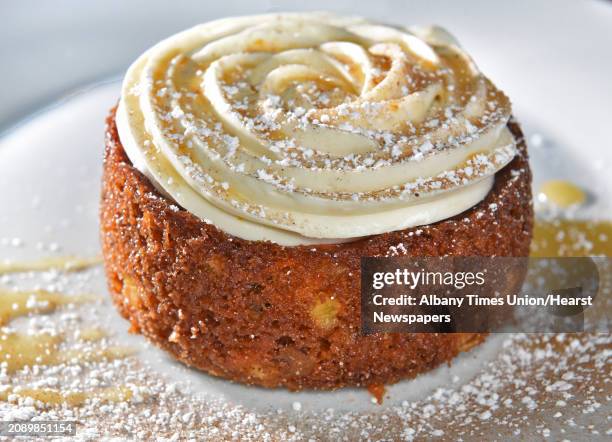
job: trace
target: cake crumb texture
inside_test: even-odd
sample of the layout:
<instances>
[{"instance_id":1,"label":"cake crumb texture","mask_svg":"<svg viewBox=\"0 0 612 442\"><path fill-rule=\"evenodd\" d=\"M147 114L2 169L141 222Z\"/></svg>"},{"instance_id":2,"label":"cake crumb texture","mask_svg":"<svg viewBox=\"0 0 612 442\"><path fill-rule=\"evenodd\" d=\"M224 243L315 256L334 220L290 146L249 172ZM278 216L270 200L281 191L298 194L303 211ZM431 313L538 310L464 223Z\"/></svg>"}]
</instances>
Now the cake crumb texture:
<instances>
[{"instance_id":1,"label":"cake crumb texture","mask_svg":"<svg viewBox=\"0 0 612 442\"><path fill-rule=\"evenodd\" d=\"M100 217L102 246L109 288L118 309L130 322L132 331L141 333L182 362L213 375L249 384L271 387L332 389L337 387L393 383L428 370L481 342L485 335L463 334L385 334L360 336L360 257L409 255L418 256L528 256L533 226L531 179L525 144L519 127L514 121L508 125L518 141L519 155L496 176L495 185L485 200L469 210L452 218L430 225L377 235L342 244L287 247L268 242L241 240L179 208L157 191L147 178L131 165L118 138L113 111L108 118Z\"/></svg>"}]
</instances>

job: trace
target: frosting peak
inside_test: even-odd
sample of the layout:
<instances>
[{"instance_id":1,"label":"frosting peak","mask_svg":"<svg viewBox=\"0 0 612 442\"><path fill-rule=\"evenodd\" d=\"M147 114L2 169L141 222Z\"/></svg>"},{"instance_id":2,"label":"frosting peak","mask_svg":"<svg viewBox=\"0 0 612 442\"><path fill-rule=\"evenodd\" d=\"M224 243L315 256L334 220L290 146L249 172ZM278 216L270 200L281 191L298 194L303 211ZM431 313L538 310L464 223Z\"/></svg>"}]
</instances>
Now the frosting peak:
<instances>
[{"instance_id":1,"label":"frosting peak","mask_svg":"<svg viewBox=\"0 0 612 442\"><path fill-rule=\"evenodd\" d=\"M130 68L125 79L117 119L120 138L130 159L162 190L188 210L229 233L247 239L265 239L288 245L328 242L381 233L438 221L462 212L480 201L490 190L495 172L507 164L515 154L515 143L506 126L511 110L508 98L485 77L449 34L439 28L405 29L377 25L358 18L345 18L321 14L283 14L226 19L200 25L162 41L140 57Z\"/></svg>"}]
</instances>

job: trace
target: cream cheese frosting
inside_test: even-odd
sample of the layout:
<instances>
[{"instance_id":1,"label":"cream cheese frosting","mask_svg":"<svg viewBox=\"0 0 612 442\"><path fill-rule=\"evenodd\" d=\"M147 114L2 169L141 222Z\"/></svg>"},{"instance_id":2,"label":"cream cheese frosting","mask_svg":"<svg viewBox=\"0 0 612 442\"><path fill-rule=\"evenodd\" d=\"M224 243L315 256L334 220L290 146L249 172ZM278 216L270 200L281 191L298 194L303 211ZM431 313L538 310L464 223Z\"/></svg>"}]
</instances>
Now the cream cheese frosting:
<instances>
[{"instance_id":1,"label":"cream cheese frosting","mask_svg":"<svg viewBox=\"0 0 612 442\"><path fill-rule=\"evenodd\" d=\"M190 212L234 236L250 240L268 240L284 245L336 242L437 222L465 211L482 200L491 189L495 173L509 163L516 153L515 141L506 126L511 114L510 100L485 77L451 35L438 27L408 28L385 26L358 18L308 13L251 16L225 19L199 25L160 42L138 58L126 73L116 118L120 139L130 160L164 193Z\"/></svg>"}]
</instances>

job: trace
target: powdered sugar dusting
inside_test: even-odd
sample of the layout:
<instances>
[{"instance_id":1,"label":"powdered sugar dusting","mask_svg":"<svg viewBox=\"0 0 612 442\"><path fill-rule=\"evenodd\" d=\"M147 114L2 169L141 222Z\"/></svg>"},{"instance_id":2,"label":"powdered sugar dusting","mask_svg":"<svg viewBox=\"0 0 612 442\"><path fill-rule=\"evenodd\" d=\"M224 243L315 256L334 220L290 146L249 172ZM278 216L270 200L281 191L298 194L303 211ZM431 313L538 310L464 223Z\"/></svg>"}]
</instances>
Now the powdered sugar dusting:
<instances>
[{"instance_id":1,"label":"powdered sugar dusting","mask_svg":"<svg viewBox=\"0 0 612 442\"><path fill-rule=\"evenodd\" d=\"M460 46L429 42L405 30L330 15L304 14L245 18L232 34L217 32L214 22L172 37L147 53L147 60L154 65L128 71L117 116L120 139L133 163L144 155L143 167L175 200L182 184L168 186L166 176L177 172L195 193L189 204L181 203L187 210L204 217L200 199L236 217L306 238L334 240L399 230L419 223L397 209L408 209L418 204L432 222L453 216L448 207L471 208L476 198L467 198L468 186L484 188L483 183L514 158L517 144L506 128L512 110L508 98L479 72ZM376 223L348 220L347 213L367 213ZM434 205L447 195L454 203Z\"/></svg>"},{"instance_id":2,"label":"powdered sugar dusting","mask_svg":"<svg viewBox=\"0 0 612 442\"><path fill-rule=\"evenodd\" d=\"M382 405L342 404L336 408L319 409L299 394L283 408L277 409L272 402L268 408L254 407L213 395L201 395L190 382L174 382L139 354L109 361L26 367L14 374L8 374L4 363L0 375L1 391L11 391L6 402L0 402L0 418L5 419L76 420L80 422L77 434L79 440L98 440L103 437L214 440L363 440L480 439L494 433L503 438L540 436L572 439L575 435L602 434L605 430L598 425L609 404L608 392L611 336L598 334L565 335L516 334L492 337L490 343L463 356L467 359L480 357L479 369L473 376L455 375L451 366L448 380L419 398L404 401L397 393L403 389L402 384L390 387ZM109 336L93 342L79 341L79 331L91 327L103 327L108 314L114 314L107 298L97 298L93 304L73 304L55 313L12 322L3 329L3 333L19 330L39 333L43 331L67 336L67 348L86 348L124 344L125 336L123 330L109 330ZM103 278L99 268L75 274L50 273L17 275L4 281L10 286L43 287L47 289L72 293L99 289ZM129 390L129 399L112 401L91 397L82 406L46 405L18 393L24 387L54 389L60 391L101 391L106 388L122 387ZM325 395L343 397L338 392L319 393L323 402ZM427 374L412 382L422 383L435 374ZM394 249L403 253L403 244L398 244ZM140 353L151 351L143 347L137 349ZM493 348L492 357L482 357ZM247 395L249 387L242 387Z\"/></svg>"}]
</instances>

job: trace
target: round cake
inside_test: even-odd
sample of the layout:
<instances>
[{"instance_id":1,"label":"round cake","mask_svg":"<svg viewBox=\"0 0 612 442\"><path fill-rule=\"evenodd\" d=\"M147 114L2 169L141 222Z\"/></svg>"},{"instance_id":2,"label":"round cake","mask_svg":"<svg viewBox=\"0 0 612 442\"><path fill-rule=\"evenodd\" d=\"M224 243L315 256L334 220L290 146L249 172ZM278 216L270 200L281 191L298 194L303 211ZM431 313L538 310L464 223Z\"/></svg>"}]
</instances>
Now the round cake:
<instances>
[{"instance_id":1,"label":"round cake","mask_svg":"<svg viewBox=\"0 0 612 442\"><path fill-rule=\"evenodd\" d=\"M200 25L164 40L140 56L126 73L119 105L108 116L100 217L103 254L110 291L119 310L138 331L184 363L223 378L268 387L327 389L392 383L430 369L483 341L483 333L386 333L363 335L360 329L360 262L362 257L409 256L528 256L532 229L531 180L526 147L518 124L511 119L510 100L483 75L451 35L438 27L409 28L384 26L359 18L317 14L278 14L225 19Z\"/></svg>"}]
</instances>

